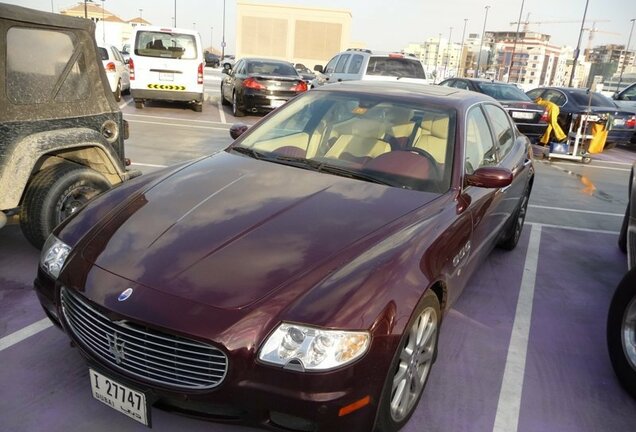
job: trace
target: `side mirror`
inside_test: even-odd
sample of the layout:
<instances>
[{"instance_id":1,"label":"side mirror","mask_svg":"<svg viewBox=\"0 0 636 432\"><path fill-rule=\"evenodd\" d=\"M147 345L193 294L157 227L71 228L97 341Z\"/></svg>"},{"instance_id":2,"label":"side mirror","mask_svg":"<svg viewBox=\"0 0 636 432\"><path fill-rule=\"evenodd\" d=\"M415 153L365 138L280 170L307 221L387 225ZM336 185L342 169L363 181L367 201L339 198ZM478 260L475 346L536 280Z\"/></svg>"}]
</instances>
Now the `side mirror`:
<instances>
[{"instance_id":1,"label":"side mirror","mask_svg":"<svg viewBox=\"0 0 636 432\"><path fill-rule=\"evenodd\" d=\"M508 169L497 167L483 167L474 171L474 173L465 176L465 181L466 185L485 188L503 188L508 186L512 183L513 177L512 172Z\"/></svg>"},{"instance_id":2,"label":"side mirror","mask_svg":"<svg viewBox=\"0 0 636 432\"><path fill-rule=\"evenodd\" d=\"M321 65L315 65L313 69L315 71L320 72L318 73L323 73L323 66Z\"/></svg>"},{"instance_id":3,"label":"side mirror","mask_svg":"<svg viewBox=\"0 0 636 432\"><path fill-rule=\"evenodd\" d=\"M616 92L612 95L612 99L617 100L619 100L619 93L618 91Z\"/></svg>"},{"instance_id":4,"label":"side mirror","mask_svg":"<svg viewBox=\"0 0 636 432\"><path fill-rule=\"evenodd\" d=\"M241 123L236 123L231 126L229 130L230 135L233 139L237 139L239 137L248 130L248 125Z\"/></svg>"}]
</instances>

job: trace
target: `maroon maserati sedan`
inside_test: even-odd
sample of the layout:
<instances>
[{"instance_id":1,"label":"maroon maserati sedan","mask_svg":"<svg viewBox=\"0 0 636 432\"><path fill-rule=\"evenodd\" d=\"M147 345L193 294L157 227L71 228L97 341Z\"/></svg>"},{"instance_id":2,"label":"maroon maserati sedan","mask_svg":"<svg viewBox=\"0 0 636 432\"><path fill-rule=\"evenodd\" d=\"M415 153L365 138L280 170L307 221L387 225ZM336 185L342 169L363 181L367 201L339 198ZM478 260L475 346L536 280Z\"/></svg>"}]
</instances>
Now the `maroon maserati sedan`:
<instances>
[{"instance_id":1,"label":"maroon maserati sedan","mask_svg":"<svg viewBox=\"0 0 636 432\"><path fill-rule=\"evenodd\" d=\"M512 250L519 240L534 176L528 139L517 131L503 107L491 97L449 88L401 83L350 82L325 86L299 96L239 136L225 151L135 179L97 198L55 230L44 247L35 286L47 316L67 333L87 359L93 397L141 423L150 424L151 405L217 421L239 422L284 431L397 431L407 422L417 406L436 355L439 326L444 315L470 280L471 274L495 245Z\"/></svg>"}]
</instances>

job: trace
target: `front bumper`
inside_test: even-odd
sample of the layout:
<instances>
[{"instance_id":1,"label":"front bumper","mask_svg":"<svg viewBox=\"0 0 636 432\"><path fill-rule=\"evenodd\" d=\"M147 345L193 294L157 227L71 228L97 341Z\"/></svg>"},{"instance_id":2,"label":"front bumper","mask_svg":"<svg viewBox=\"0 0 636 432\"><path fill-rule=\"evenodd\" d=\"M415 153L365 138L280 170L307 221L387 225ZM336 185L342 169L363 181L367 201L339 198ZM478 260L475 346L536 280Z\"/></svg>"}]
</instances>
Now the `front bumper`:
<instances>
[{"instance_id":1,"label":"front bumper","mask_svg":"<svg viewBox=\"0 0 636 432\"><path fill-rule=\"evenodd\" d=\"M342 430L365 431L373 429L379 401L387 370L398 339L384 336L375 337L369 352L355 363L335 371L316 373L302 373L260 363L256 358L259 343L221 344L213 340L205 341L222 349L228 357L227 373L222 383L212 389L198 390L181 390L148 382L125 373L110 365L77 338L65 320L60 305L60 285L54 282L40 269L34 283L38 297L49 317L70 336L92 367L132 388L145 393L150 404L158 408L218 422L235 422L282 431L333 431ZM156 316L178 312L182 316L192 315L192 303L154 291L152 295L158 297L148 308ZM93 306L114 320L123 320L150 327L156 325L147 321L106 310L91 302ZM339 416L340 409L367 396L371 395L371 402L366 406L345 416ZM180 336L201 341L200 335L188 334L187 325L176 329L172 323L163 327ZM87 281L115 282L117 278L100 269L97 276L88 276ZM245 338L238 332L229 339ZM157 305L162 305L163 310L157 310ZM123 281L126 286L131 281Z\"/></svg>"}]
</instances>

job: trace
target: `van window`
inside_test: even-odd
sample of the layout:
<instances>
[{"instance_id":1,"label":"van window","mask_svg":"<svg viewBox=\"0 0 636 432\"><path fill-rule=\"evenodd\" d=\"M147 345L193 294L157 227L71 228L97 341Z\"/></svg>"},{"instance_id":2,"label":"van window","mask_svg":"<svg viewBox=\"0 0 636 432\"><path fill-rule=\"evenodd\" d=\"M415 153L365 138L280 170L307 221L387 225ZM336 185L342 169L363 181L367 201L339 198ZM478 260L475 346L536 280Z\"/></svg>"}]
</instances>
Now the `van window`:
<instances>
[{"instance_id":1,"label":"van window","mask_svg":"<svg viewBox=\"0 0 636 432\"><path fill-rule=\"evenodd\" d=\"M153 31L139 31L136 38L134 51L137 56L168 58L183 59L196 59L198 56L195 37L194 35Z\"/></svg>"}]
</instances>

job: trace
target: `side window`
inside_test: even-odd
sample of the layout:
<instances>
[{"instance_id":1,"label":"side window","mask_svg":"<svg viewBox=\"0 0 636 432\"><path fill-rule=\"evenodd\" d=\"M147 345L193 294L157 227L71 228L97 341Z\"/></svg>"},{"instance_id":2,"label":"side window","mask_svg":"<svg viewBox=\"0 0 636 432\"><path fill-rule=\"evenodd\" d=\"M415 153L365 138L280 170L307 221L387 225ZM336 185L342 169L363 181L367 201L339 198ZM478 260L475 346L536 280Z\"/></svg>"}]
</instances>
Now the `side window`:
<instances>
[{"instance_id":1,"label":"side window","mask_svg":"<svg viewBox=\"0 0 636 432\"><path fill-rule=\"evenodd\" d=\"M9 100L17 104L29 104L46 103L52 100L63 102L77 101L86 98L90 93L85 61L83 53L75 47L75 41L70 34L60 31L45 30L21 27L12 27L7 31L6 90ZM37 64L32 60L37 58Z\"/></svg>"},{"instance_id":2,"label":"side window","mask_svg":"<svg viewBox=\"0 0 636 432\"><path fill-rule=\"evenodd\" d=\"M527 94L532 100L536 100L536 98L540 97L543 92L543 89L533 89L535 90L528 91Z\"/></svg>"},{"instance_id":3,"label":"side window","mask_svg":"<svg viewBox=\"0 0 636 432\"><path fill-rule=\"evenodd\" d=\"M123 63L125 63L123 59L123 58L118 50L114 47L111 48L114 57L120 62Z\"/></svg>"},{"instance_id":4,"label":"side window","mask_svg":"<svg viewBox=\"0 0 636 432\"><path fill-rule=\"evenodd\" d=\"M454 84L454 80L448 80L439 84L439 85L449 87L454 87L453 84Z\"/></svg>"},{"instance_id":5,"label":"side window","mask_svg":"<svg viewBox=\"0 0 636 432\"><path fill-rule=\"evenodd\" d=\"M453 87L466 90L470 90L467 83L464 81L460 80L456 80Z\"/></svg>"},{"instance_id":6,"label":"side window","mask_svg":"<svg viewBox=\"0 0 636 432\"><path fill-rule=\"evenodd\" d=\"M325 67L324 72L326 74L333 73L335 69L336 64L340 56L336 56L330 60Z\"/></svg>"},{"instance_id":7,"label":"side window","mask_svg":"<svg viewBox=\"0 0 636 432\"><path fill-rule=\"evenodd\" d=\"M490 120L494 134L496 138L499 148L499 153L501 160L509 153L513 146L515 138L514 130L510 122L509 115L504 110L494 105L488 104L484 106Z\"/></svg>"},{"instance_id":8,"label":"side window","mask_svg":"<svg viewBox=\"0 0 636 432\"><path fill-rule=\"evenodd\" d=\"M350 56L350 54L343 54L338 61L335 69L335 73L344 73L346 64Z\"/></svg>"},{"instance_id":9,"label":"side window","mask_svg":"<svg viewBox=\"0 0 636 432\"><path fill-rule=\"evenodd\" d=\"M620 96L620 100L623 100L636 101L636 85L632 85L631 87L624 90L622 94Z\"/></svg>"},{"instance_id":10,"label":"side window","mask_svg":"<svg viewBox=\"0 0 636 432\"><path fill-rule=\"evenodd\" d=\"M566 100L565 96L560 92L555 90L547 90L543 96L543 99L545 99L556 104L557 105L562 106L565 104Z\"/></svg>"},{"instance_id":11,"label":"side window","mask_svg":"<svg viewBox=\"0 0 636 432\"><path fill-rule=\"evenodd\" d=\"M465 148L465 173L471 174L480 167L496 164L495 149L490 130L487 120L480 107L476 106L469 111L467 118L467 124Z\"/></svg>"},{"instance_id":12,"label":"side window","mask_svg":"<svg viewBox=\"0 0 636 432\"><path fill-rule=\"evenodd\" d=\"M363 61L363 56L359 54L354 54L350 62L347 72L349 74L358 74L360 71Z\"/></svg>"},{"instance_id":13,"label":"side window","mask_svg":"<svg viewBox=\"0 0 636 432\"><path fill-rule=\"evenodd\" d=\"M240 74L244 73L244 68L245 62L242 60L241 60L234 66L234 70L233 73L236 74Z\"/></svg>"}]
</instances>

